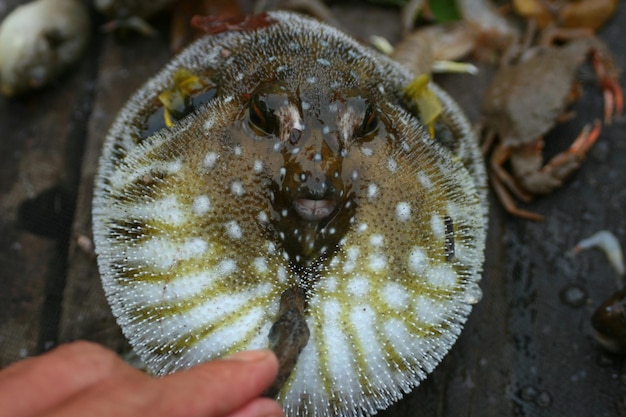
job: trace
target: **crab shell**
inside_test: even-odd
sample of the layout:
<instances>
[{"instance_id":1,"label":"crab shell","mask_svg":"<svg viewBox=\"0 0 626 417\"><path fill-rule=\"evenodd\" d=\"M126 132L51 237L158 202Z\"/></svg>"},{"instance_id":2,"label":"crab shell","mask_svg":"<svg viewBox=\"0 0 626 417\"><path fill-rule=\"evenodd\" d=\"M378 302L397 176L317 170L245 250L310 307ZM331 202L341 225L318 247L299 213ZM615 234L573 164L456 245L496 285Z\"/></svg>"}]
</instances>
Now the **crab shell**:
<instances>
[{"instance_id":1,"label":"crab shell","mask_svg":"<svg viewBox=\"0 0 626 417\"><path fill-rule=\"evenodd\" d=\"M368 49L330 26L292 14L275 12L269 25L205 37L186 49L134 95L120 113L106 139L97 177L93 205L94 236L104 290L123 332L153 373L165 374L245 349L268 348L268 336L280 307L281 294L291 288L301 288L306 298L303 310L310 337L277 397L288 416L359 416L372 414L404 396L431 372L454 343L478 295L486 229L485 176L473 133L459 107L437 85L430 86L445 107L432 138L420 122L416 108L401 90L415 77L395 62ZM211 94L171 128L148 127L161 110L157 95L174 87L174 74L182 68L204 80ZM278 92L277 110L260 114L277 119L275 133L258 130L256 99L270 104L267 91Z\"/></svg>"}]
</instances>

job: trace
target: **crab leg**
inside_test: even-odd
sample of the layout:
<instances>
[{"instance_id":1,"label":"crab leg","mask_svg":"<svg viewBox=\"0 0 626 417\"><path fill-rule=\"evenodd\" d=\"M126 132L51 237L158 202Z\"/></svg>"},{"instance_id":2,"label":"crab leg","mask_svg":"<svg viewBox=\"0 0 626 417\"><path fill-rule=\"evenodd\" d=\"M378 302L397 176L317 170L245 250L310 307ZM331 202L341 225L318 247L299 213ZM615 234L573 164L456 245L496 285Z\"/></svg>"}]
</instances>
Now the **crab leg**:
<instances>
[{"instance_id":1,"label":"crab leg","mask_svg":"<svg viewBox=\"0 0 626 417\"><path fill-rule=\"evenodd\" d=\"M504 163L511 158L514 153L513 149L498 145L494 150L490 159L490 166L493 173L498 179L500 183L505 186L519 199L525 202L530 202L533 198L531 194L528 193L518 186L515 180L503 166Z\"/></svg>"},{"instance_id":2,"label":"crab leg","mask_svg":"<svg viewBox=\"0 0 626 417\"><path fill-rule=\"evenodd\" d=\"M614 115L618 116L622 114L624 105L623 91L619 83L619 77L618 72L611 58L597 49L592 50L592 63L596 74L603 92L604 102L604 122L609 124L612 120Z\"/></svg>"},{"instance_id":3,"label":"crab leg","mask_svg":"<svg viewBox=\"0 0 626 417\"><path fill-rule=\"evenodd\" d=\"M500 179L494 172L489 172L489 179L496 194L500 202L507 212L515 216L531 220L540 221L544 221L544 216L527 210L518 208L512 196Z\"/></svg>"}]
</instances>

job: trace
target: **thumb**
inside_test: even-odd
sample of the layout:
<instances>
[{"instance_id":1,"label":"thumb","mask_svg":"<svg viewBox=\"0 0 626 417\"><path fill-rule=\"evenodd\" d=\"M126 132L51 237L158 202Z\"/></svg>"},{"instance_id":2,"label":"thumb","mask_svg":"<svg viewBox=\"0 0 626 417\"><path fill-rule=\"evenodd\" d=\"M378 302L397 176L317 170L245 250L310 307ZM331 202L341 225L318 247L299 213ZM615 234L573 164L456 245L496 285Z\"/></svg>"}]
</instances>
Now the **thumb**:
<instances>
[{"instance_id":1,"label":"thumb","mask_svg":"<svg viewBox=\"0 0 626 417\"><path fill-rule=\"evenodd\" d=\"M193 368L164 377L161 385L167 398L176 398L176 404L186 404L185 411L187 416L208 416L217 417L233 413L257 397L273 382L278 370L278 362L274 354L269 350L254 350L241 352L230 357L201 364ZM255 407L263 417L282 415L282 409L272 400L262 402L263 408ZM172 410L172 415L176 415L176 410Z\"/></svg>"}]
</instances>

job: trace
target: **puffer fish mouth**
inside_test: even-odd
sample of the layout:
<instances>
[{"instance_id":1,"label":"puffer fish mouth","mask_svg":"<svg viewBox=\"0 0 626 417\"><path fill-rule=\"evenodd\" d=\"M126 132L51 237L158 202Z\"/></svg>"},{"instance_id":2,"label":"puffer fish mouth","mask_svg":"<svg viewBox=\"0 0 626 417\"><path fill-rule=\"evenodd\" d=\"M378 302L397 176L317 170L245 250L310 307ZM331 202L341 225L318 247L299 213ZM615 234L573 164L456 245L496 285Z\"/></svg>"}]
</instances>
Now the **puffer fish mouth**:
<instances>
[{"instance_id":1,"label":"puffer fish mouth","mask_svg":"<svg viewBox=\"0 0 626 417\"><path fill-rule=\"evenodd\" d=\"M334 200L326 199L296 198L293 203L293 206L295 210L303 219L313 221L318 221L328 217L334 212L337 204Z\"/></svg>"}]
</instances>

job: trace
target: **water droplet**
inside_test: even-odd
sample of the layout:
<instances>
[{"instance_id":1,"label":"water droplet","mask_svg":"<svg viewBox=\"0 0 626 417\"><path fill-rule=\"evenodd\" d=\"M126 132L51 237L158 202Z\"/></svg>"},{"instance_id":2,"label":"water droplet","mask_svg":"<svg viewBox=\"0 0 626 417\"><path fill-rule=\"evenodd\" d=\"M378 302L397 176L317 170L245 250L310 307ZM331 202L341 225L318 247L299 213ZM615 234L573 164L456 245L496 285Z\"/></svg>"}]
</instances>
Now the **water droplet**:
<instances>
[{"instance_id":1,"label":"water droplet","mask_svg":"<svg viewBox=\"0 0 626 417\"><path fill-rule=\"evenodd\" d=\"M470 284L465 293L465 301L469 304L475 304L479 302L482 298L483 293L481 289L478 284L474 283L475 284Z\"/></svg>"},{"instance_id":2,"label":"water droplet","mask_svg":"<svg viewBox=\"0 0 626 417\"><path fill-rule=\"evenodd\" d=\"M585 289L576 285L571 285L564 288L560 291L559 296L562 302L572 307L577 308L581 307L586 304L587 298L588 300L588 295Z\"/></svg>"}]
</instances>

